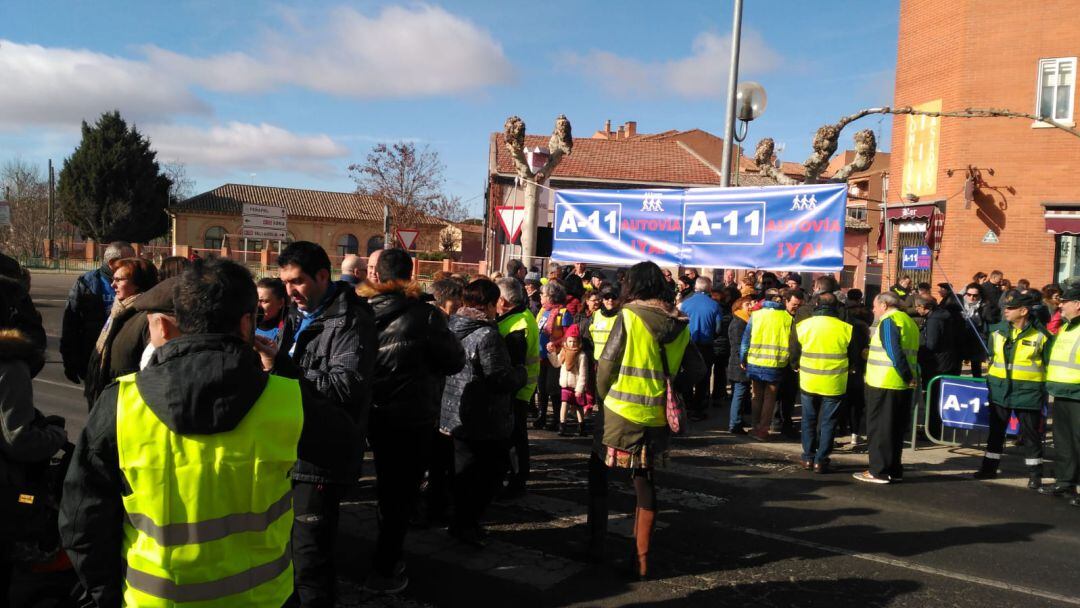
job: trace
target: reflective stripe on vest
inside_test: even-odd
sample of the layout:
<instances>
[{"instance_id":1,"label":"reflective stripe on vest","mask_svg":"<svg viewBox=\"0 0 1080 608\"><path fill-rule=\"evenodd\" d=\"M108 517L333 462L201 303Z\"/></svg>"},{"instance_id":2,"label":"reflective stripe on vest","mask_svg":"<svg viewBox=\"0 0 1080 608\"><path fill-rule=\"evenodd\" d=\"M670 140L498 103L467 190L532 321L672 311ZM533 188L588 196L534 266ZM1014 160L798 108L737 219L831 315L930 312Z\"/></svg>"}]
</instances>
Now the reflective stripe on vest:
<instances>
[{"instance_id":1,"label":"reflective stripe on vest","mask_svg":"<svg viewBox=\"0 0 1080 608\"><path fill-rule=\"evenodd\" d=\"M763 308L752 313L751 318L751 333L749 349L747 355L747 364L760 367L779 368L787 366L790 356L789 346L792 316L784 310L767 308Z\"/></svg>"},{"instance_id":2,"label":"reflective stripe on vest","mask_svg":"<svg viewBox=\"0 0 1080 608\"><path fill-rule=\"evenodd\" d=\"M1044 382L1046 378L1046 370L1043 360L1043 349L1046 343L1046 336L1037 330L1033 325L1029 325L1013 339L1012 361L1007 361L1004 350L1006 338L996 331L992 333L992 358L987 375L998 378L1029 382ZM1013 331L1010 325L1009 332Z\"/></svg>"},{"instance_id":3,"label":"reflective stripe on vest","mask_svg":"<svg viewBox=\"0 0 1080 608\"><path fill-rule=\"evenodd\" d=\"M122 598L125 606L173 607L198 602L200 607L251 605L281 606L294 591L290 543L293 518L290 471L295 464L303 417L299 382L271 375L260 397L233 430L216 434L182 435L171 431L142 399L133 374L119 379L116 430L120 470L133 491L122 499L126 514L122 553L127 566Z\"/></svg>"},{"instance_id":4,"label":"reflective stripe on vest","mask_svg":"<svg viewBox=\"0 0 1080 608\"><path fill-rule=\"evenodd\" d=\"M526 354L525 363L527 379L526 384L515 394L515 398L522 401L530 401L536 389L540 366L539 345L539 332L536 318L526 310L506 317L498 323L499 333L504 337L516 331L524 331L526 338Z\"/></svg>"},{"instance_id":5,"label":"reflective stripe on vest","mask_svg":"<svg viewBox=\"0 0 1080 608\"><path fill-rule=\"evenodd\" d=\"M1080 384L1080 323L1073 326L1066 322L1059 331L1053 342L1048 365L1046 381L1065 384Z\"/></svg>"},{"instance_id":6,"label":"reflective stripe on vest","mask_svg":"<svg viewBox=\"0 0 1080 608\"><path fill-rule=\"evenodd\" d=\"M607 394L603 404L612 412L630 421L644 426L657 427L666 426L666 388L659 345L647 326L631 309L624 308L621 312L625 338L625 347L617 378ZM684 328L675 340L664 345L671 374L678 374L690 336L689 328Z\"/></svg>"},{"instance_id":7,"label":"reflective stripe on vest","mask_svg":"<svg viewBox=\"0 0 1080 608\"><path fill-rule=\"evenodd\" d=\"M604 315L599 309L593 313L590 328L590 332L594 346L593 353L594 361L598 361L603 351L616 318L614 315L609 317Z\"/></svg>"},{"instance_id":8,"label":"reflective stripe on vest","mask_svg":"<svg viewBox=\"0 0 1080 608\"><path fill-rule=\"evenodd\" d=\"M799 367L800 388L805 392L817 395L834 396L842 395L846 392L849 366L847 351L851 340L852 326L837 318L829 316L813 316L802 321L796 325L796 332L801 348Z\"/></svg>"},{"instance_id":9,"label":"reflective stripe on vest","mask_svg":"<svg viewBox=\"0 0 1080 608\"><path fill-rule=\"evenodd\" d=\"M895 368L882 343L880 336L880 323L889 318L896 324L900 333L900 346L913 374L917 374L917 355L919 343L919 328L906 313L897 309L890 309L871 329L871 340L865 376L866 385L876 388L896 390L902 390L908 387Z\"/></svg>"}]
</instances>

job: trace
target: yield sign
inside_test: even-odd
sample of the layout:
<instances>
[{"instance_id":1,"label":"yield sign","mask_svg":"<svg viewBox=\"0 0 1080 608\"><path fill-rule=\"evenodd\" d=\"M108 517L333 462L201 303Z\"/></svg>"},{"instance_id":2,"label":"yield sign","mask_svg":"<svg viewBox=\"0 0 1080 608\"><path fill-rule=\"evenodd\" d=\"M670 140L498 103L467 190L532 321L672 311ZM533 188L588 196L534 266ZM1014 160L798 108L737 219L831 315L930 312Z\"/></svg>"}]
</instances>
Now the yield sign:
<instances>
[{"instance_id":1,"label":"yield sign","mask_svg":"<svg viewBox=\"0 0 1080 608\"><path fill-rule=\"evenodd\" d=\"M516 242L520 236L525 215L525 209L522 207L498 206L495 209L497 213L503 229L511 244Z\"/></svg>"},{"instance_id":2,"label":"yield sign","mask_svg":"<svg viewBox=\"0 0 1080 608\"><path fill-rule=\"evenodd\" d=\"M396 232L398 239L404 249L409 250L413 249L420 231L415 229L398 229Z\"/></svg>"}]
</instances>

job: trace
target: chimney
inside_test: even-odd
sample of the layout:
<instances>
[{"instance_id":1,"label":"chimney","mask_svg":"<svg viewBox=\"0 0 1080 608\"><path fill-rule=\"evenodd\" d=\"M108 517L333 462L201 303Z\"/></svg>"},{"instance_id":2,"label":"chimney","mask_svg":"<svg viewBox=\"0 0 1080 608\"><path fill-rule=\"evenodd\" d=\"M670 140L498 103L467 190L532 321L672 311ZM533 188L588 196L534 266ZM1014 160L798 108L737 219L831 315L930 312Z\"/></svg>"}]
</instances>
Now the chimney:
<instances>
[{"instance_id":1,"label":"chimney","mask_svg":"<svg viewBox=\"0 0 1080 608\"><path fill-rule=\"evenodd\" d=\"M627 121L625 125L626 129L626 137L631 138L636 135L636 121Z\"/></svg>"},{"instance_id":2,"label":"chimney","mask_svg":"<svg viewBox=\"0 0 1080 608\"><path fill-rule=\"evenodd\" d=\"M619 140L624 139L625 135L625 133L624 126L619 126L618 129L616 137Z\"/></svg>"},{"instance_id":3,"label":"chimney","mask_svg":"<svg viewBox=\"0 0 1080 608\"><path fill-rule=\"evenodd\" d=\"M612 134L611 129L611 120L609 119L605 121L604 133L610 138L611 134Z\"/></svg>"}]
</instances>

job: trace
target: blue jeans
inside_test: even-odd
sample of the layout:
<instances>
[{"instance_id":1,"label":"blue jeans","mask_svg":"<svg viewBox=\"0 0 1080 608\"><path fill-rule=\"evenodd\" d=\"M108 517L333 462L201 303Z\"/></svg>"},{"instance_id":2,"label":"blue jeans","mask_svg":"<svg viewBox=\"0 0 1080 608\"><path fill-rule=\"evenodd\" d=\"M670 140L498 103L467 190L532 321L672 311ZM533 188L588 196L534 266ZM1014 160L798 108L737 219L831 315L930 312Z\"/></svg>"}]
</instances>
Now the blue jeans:
<instances>
[{"instance_id":1,"label":"blue jeans","mask_svg":"<svg viewBox=\"0 0 1080 608\"><path fill-rule=\"evenodd\" d=\"M738 428L742 428L742 416L744 412L748 411L750 403L750 381L741 382L733 381L732 383L733 391L730 405L729 422L728 427L729 431Z\"/></svg>"},{"instance_id":2,"label":"blue jeans","mask_svg":"<svg viewBox=\"0 0 1080 608\"><path fill-rule=\"evenodd\" d=\"M833 447L833 440L842 396L825 396L809 394L801 391L802 417L802 442L803 450L802 457L804 461L813 459L814 463L819 464L827 463Z\"/></svg>"}]
</instances>

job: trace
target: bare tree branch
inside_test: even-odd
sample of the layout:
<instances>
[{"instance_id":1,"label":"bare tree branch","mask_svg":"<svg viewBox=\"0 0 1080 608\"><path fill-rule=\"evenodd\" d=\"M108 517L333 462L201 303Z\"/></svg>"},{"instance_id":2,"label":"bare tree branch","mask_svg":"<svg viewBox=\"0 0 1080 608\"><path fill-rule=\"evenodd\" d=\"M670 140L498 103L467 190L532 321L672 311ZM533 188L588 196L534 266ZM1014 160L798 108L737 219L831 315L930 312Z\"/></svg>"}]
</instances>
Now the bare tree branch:
<instances>
[{"instance_id":1,"label":"bare tree branch","mask_svg":"<svg viewBox=\"0 0 1080 608\"><path fill-rule=\"evenodd\" d=\"M764 138L758 144L755 153L755 163L759 168L761 175L769 177L777 181L778 184L785 185L797 185L801 183L785 174L773 165L774 147L774 140L771 138Z\"/></svg>"},{"instance_id":2,"label":"bare tree branch","mask_svg":"<svg viewBox=\"0 0 1080 608\"><path fill-rule=\"evenodd\" d=\"M1019 118L1042 122L1079 138L1080 131L1044 116L996 108L967 108L961 111L924 111L905 106L900 108L882 107L864 109L840 119L834 124L824 125L818 129L814 136L811 154L804 163L806 177L803 183L808 184L817 183L837 148L840 133L846 125L869 115L878 114L906 115L955 118ZM829 179L834 182L845 181L851 174L868 168L876 155L876 138L871 130L863 130L855 135L857 157ZM771 177L781 184L790 185L798 182L780 172L772 163L773 142L767 138L759 142L755 160L761 175ZM767 143L768 154L763 154L763 147Z\"/></svg>"}]
</instances>

